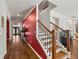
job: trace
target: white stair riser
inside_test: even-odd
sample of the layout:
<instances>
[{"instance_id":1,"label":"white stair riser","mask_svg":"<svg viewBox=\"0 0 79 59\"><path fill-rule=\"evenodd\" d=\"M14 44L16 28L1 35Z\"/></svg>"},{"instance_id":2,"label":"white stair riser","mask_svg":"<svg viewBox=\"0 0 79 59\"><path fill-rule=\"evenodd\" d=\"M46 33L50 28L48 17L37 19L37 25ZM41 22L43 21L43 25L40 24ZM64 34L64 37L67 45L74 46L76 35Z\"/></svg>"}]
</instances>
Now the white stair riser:
<instances>
[{"instance_id":1,"label":"white stair riser","mask_svg":"<svg viewBox=\"0 0 79 59\"><path fill-rule=\"evenodd\" d=\"M48 49L52 47L52 44L48 44L48 45L44 43L46 43L52 41L52 36L51 36L43 30L43 29L39 24L38 28L39 26L38 31L38 37L40 40L41 45L42 43L44 50L45 48L46 54L50 55L49 54L51 55L50 57L49 55L49 58L47 59L51 59L52 57L52 55L51 51L50 53ZM57 44L55 44L61 47L57 49L56 52L57 53L61 51L68 54L67 48L64 47L64 45L61 45L63 44L59 42L61 41L57 40L56 41ZM68 55L66 55L61 59L67 59L68 57ZM48 53L46 52L48 51ZM45 39L46 39L46 40L45 41Z\"/></svg>"}]
</instances>

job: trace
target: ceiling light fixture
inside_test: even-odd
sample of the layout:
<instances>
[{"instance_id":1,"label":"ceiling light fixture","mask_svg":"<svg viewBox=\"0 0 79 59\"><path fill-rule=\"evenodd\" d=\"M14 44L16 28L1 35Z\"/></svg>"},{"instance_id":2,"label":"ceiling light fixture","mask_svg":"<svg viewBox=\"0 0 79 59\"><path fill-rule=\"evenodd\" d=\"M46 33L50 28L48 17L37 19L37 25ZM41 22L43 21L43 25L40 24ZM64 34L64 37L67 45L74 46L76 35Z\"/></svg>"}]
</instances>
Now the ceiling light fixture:
<instances>
[{"instance_id":1,"label":"ceiling light fixture","mask_svg":"<svg viewBox=\"0 0 79 59\"><path fill-rule=\"evenodd\" d=\"M72 21L70 20L68 20L68 23L72 23Z\"/></svg>"},{"instance_id":2,"label":"ceiling light fixture","mask_svg":"<svg viewBox=\"0 0 79 59\"><path fill-rule=\"evenodd\" d=\"M16 15L19 17L22 15L18 14Z\"/></svg>"}]
</instances>

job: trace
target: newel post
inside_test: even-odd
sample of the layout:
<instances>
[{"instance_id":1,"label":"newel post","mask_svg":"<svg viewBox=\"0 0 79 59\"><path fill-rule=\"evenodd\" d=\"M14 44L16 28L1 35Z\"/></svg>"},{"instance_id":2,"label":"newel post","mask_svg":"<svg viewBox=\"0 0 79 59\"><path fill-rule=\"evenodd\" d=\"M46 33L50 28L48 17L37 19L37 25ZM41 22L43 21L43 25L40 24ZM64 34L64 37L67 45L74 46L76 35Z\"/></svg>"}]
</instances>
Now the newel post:
<instances>
[{"instance_id":1,"label":"newel post","mask_svg":"<svg viewBox=\"0 0 79 59\"><path fill-rule=\"evenodd\" d=\"M70 51L70 41L69 30L66 30L66 46L68 51Z\"/></svg>"},{"instance_id":2,"label":"newel post","mask_svg":"<svg viewBox=\"0 0 79 59\"><path fill-rule=\"evenodd\" d=\"M52 30L52 59L56 59L56 43L55 34L55 30Z\"/></svg>"}]
</instances>

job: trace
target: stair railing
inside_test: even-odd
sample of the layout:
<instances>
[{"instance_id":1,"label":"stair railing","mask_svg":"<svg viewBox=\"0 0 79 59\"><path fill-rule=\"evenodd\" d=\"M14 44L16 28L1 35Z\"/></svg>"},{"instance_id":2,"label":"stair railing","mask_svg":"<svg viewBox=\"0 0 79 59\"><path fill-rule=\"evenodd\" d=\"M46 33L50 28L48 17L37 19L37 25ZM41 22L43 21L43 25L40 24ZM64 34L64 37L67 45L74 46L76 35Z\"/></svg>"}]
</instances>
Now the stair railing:
<instances>
[{"instance_id":1,"label":"stair railing","mask_svg":"<svg viewBox=\"0 0 79 59\"><path fill-rule=\"evenodd\" d=\"M61 32L63 32L67 35L65 36L66 38L66 46L68 51L70 51L70 39L69 30L65 30L60 27L52 22L50 22L50 23L59 29L63 31Z\"/></svg>"},{"instance_id":2,"label":"stair railing","mask_svg":"<svg viewBox=\"0 0 79 59\"><path fill-rule=\"evenodd\" d=\"M52 40L52 59L56 59L56 40L55 40L55 31L53 30L52 32L42 22L38 20L37 22L38 22L38 25L40 25L41 28L42 28L43 32L45 32L45 41L44 41L46 43L47 42L47 44L45 44L45 47L46 45L48 46L45 49L47 48L47 49L49 49L49 45L47 45L49 40L50 39ZM49 36L49 37L46 37L46 36ZM49 51L47 50L48 53ZM51 37L51 38L50 38Z\"/></svg>"}]
</instances>

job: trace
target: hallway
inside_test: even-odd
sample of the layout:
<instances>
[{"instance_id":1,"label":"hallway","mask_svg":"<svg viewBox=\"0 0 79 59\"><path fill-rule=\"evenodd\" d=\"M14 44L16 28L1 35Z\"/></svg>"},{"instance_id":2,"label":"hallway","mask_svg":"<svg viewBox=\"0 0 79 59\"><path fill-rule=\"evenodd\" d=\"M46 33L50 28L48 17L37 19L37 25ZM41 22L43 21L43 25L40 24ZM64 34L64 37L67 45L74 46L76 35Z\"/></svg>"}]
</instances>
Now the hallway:
<instances>
[{"instance_id":1,"label":"hallway","mask_svg":"<svg viewBox=\"0 0 79 59\"><path fill-rule=\"evenodd\" d=\"M75 38L78 38L78 8L77 4L78 0L65 0L61 1L55 0L17 0L0 0L1 5L0 6L0 59L78 59L78 40L75 40Z\"/></svg>"},{"instance_id":2,"label":"hallway","mask_svg":"<svg viewBox=\"0 0 79 59\"><path fill-rule=\"evenodd\" d=\"M4 59L40 59L38 57L29 46L29 45L22 40L20 40L14 41L14 40L10 43L8 51L5 56Z\"/></svg>"}]
</instances>

